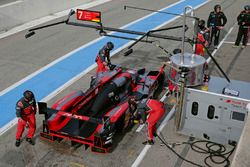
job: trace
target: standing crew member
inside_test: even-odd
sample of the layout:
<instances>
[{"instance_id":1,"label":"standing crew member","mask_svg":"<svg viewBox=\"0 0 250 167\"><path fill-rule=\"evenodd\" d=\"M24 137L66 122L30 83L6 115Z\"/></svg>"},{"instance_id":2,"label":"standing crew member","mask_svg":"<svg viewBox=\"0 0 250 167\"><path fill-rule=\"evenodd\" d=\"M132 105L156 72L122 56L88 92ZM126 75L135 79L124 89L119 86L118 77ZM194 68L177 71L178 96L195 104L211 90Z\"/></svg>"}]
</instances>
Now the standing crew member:
<instances>
[{"instance_id":1,"label":"standing crew member","mask_svg":"<svg viewBox=\"0 0 250 167\"><path fill-rule=\"evenodd\" d=\"M249 30L250 26L250 5L246 5L244 8L244 10L238 15L237 19L239 27L239 28L236 41L235 40L235 45L232 47L238 47L242 39L243 36L242 47L243 48L245 48L247 46Z\"/></svg>"},{"instance_id":2,"label":"standing crew member","mask_svg":"<svg viewBox=\"0 0 250 167\"><path fill-rule=\"evenodd\" d=\"M157 128L156 127L157 122L160 120L163 115L164 115L165 111L164 103L157 100L151 99L144 99L138 104L137 105L137 111L135 112L136 118L141 120L139 121L142 123L147 123L147 141L143 142L143 144L147 144L153 145L154 143L153 137L157 135L156 132ZM136 104L135 102L134 104Z\"/></svg>"},{"instance_id":3,"label":"standing crew member","mask_svg":"<svg viewBox=\"0 0 250 167\"><path fill-rule=\"evenodd\" d=\"M221 10L221 6L219 5L215 5L214 7L214 11L211 12L208 19L207 23L207 27L209 28L211 33L210 40L210 46L214 37L214 47L216 50L219 43L220 30L224 28L225 24L227 23L227 19L225 15Z\"/></svg>"},{"instance_id":4,"label":"standing crew member","mask_svg":"<svg viewBox=\"0 0 250 167\"><path fill-rule=\"evenodd\" d=\"M205 53L205 48L203 46L204 45L205 46L207 47L209 42L208 43L209 39L209 30L206 26L205 28L205 21L203 20L199 20L198 26L199 28L198 34L197 39L198 37L196 47L195 54L200 55L204 57ZM202 42L204 44L202 45Z\"/></svg>"},{"instance_id":5,"label":"standing crew member","mask_svg":"<svg viewBox=\"0 0 250 167\"><path fill-rule=\"evenodd\" d=\"M103 72L107 70L108 68L108 64L112 63L110 61L110 51L114 48L114 44L111 42L107 42L107 43L99 52L97 56L95 61L96 61L98 68L97 66L97 70L96 73Z\"/></svg>"},{"instance_id":6,"label":"standing crew member","mask_svg":"<svg viewBox=\"0 0 250 167\"><path fill-rule=\"evenodd\" d=\"M15 142L16 147L19 147L21 143L21 138L26 124L29 129L26 141L33 145L34 145L34 143L32 139L34 135L36 128L36 120L35 115L37 110L36 105L36 103L34 95L31 91L27 90L23 93L23 97L17 102L16 107L16 115L18 119L17 129L16 136L16 144Z\"/></svg>"}]
</instances>

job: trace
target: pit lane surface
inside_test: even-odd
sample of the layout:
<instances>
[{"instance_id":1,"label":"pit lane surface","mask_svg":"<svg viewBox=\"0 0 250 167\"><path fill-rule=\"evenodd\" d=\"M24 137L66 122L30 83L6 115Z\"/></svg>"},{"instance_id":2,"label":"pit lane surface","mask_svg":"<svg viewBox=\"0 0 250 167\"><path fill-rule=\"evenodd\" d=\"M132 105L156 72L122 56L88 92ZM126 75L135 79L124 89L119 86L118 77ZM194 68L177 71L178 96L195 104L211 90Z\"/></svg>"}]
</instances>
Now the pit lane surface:
<instances>
[{"instance_id":1,"label":"pit lane surface","mask_svg":"<svg viewBox=\"0 0 250 167\"><path fill-rule=\"evenodd\" d=\"M132 131L124 136L121 135L117 136L120 140L112 153L107 155L98 155L94 154L89 151L85 152L83 146L75 150L69 148L69 143L67 142L49 144L44 142L39 139L36 140L36 146L33 147L24 142L22 144L20 148L16 149L14 146L14 138L15 128L2 136L0 141L1 149L0 158L1 156L1 166L82 166L130 166L143 147L141 143L144 139L143 133L136 133ZM141 67L145 66L148 68L154 69L160 66L160 61L155 55L163 56L162 52L154 47L146 45L139 45L135 50L134 54L124 59L122 56L116 56L112 58L112 62L131 67ZM175 166L178 159L168 151L159 147L159 142L157 139L158 145L149 151L141 166L165 166L165 164L169 164L171 166ZM216 2L224 2L223 7L228 7L227 11L231 13L232 17L229 18L229 24L226 28L227 31L234 22L233 16L239 12L240 7L231 1L214 1L198 10L198 14L201 14L203 18L207 17L206 15ZM57 99L74 90L85 89L89 87L89 78L94 71L89 73L62 92L48 103L52 104ZM3 40L9 41L12 37L12 42L20 40L18 44L12 46L19 48L23 40L24 33L19 33ZM181 43L165 41L160 44L171 50ZM168 132L166 129L166 135L170 136L174 139L181 139L186 140L186 138L174 135L173 132ZM58 40L61 45L55 50L59 51L67 50L67 48L62 40ZM149 4L149 2L146 3L137 2L143 4L147 7L154 8L153 5L157 8L156 3ZM39 39L40 34L46 35L51 31L57 31L57 29L41 32L35 37ZM41 49L39 57L43 56L44 53L49 55L50 50L47 48L45 53ZM242 57L246 57L248 48L242 51L241 52ZM231 46L226 45L221 48L226 47L228 52L232 53ZM181 24L181 20L178 20L171 25ZM226 54L224 50L219 50L220 55L224 55ZM133 16L137 13L145 14L144 12L133 12ZM231 77L240 77L240 74L236 75L235 74ZM198 155L190 157L196 160ZM162 1L158 1L167 6L166 2ZM45 40L43 44L45 45L50 40ZM38 126L41 125L40 118L39 116ZM105 3L106 7L114 8ZM1 70L3 78L9 76L4 75ZM230 36L230 39L234 41L235 38ZM174 33L181 33L177 29ZM67 37L66 40L69 40L70 32ZM76 40L79 35L80 33L75 36ZM46 46L50 48L52 43ZM26 71L21 68L18 71ZM238 2L243 4L247 1ZM227 67L228 63L222 66ZM33 46L37 43L31 44L29 45ZM173 126L168 126L168 129L174 126L171 124ZM53 44L57 45L55 40ZM162 8L162 6L158 6L158 8ZM65 27L65 31L69 30ZM70 38L72 42L75 40ZM44 40L36 40L41 42ZM28 49L29 47L20 50ZM32 51L29 52L32 56ZM174 2L172 0L169 4ZM235 37L235 30L233 34ZM84 32L88 31L87 28ZM240 64L236 67L239 68ZM37 63L35 60L33 63ZM241 80L245 80L243 77ZM189 164L183 164L187 166ZM236 58L240 59L239 56ZM234 49L233 51L237 53Z\"/></svg>"},{"instance_id":2,"label":"pit lane surface","mask_svg":"<svg viewBox=\"0 0 250 167\"><path fill-rule=\"evenodd\" d=\"M15 121L15 115L13 111L13 106L20 97L23 91L29 89L34 92L38 101L47 101L48 97L62 87L69 81L77 77L82 76L84 70L88 69L95 61L96 48L101 48L106 42L111 41L116 44L113 52L118 52L120 49L125 47L129 42L123 39L116 39L108 37L102 37L104 38L99 38L77 49L49 64L28 76L19 82L11 86L4 90L0 94L0 104L6 106L0 110L6 114L0 121L0 125L1 129L5 129L7 127ZM176 17L172 15L168 15L160 13L154 13L126 25L122 28L146 32L150 30L158 27L175 18ZM169 12L182 13L184 7L189 5L190 6L196 7L208 1L205 0L198 0L194 1L188 0L184 0L174 3L167 7L162 9L162 11ZM115 32L113 35L123 35L129 38L137 38L137 35L129 34L124 34Z\"/></svg>"}]
</instances>

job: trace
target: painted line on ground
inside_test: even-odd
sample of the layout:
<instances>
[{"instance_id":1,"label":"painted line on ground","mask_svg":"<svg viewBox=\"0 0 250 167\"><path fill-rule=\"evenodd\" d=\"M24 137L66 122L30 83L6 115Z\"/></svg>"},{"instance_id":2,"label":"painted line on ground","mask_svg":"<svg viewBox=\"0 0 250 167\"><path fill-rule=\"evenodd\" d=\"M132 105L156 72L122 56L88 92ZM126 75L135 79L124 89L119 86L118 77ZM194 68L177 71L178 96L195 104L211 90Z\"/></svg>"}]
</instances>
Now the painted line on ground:
<instances>
[{"instance_id":1,"label":"painted line on ground","mask_svg":"<svg viewBox=\"0 0 250 167\"><path fill-rule=\"evenodd\" d=\"M139 165L142 161L145 156L150 148L153 146L151 145L146 145L140 153L139 155L133 163L131 167L138 167ZM174 106L164 119L160 125L157 130L157 134L159 134L167 124L170 119L171 119L175 112L175 106Z\"/></svg>"},{"instance_id":2,"label":"painted line on ground","mask_svg":"<svg viewBox=\"0 0 250 167\"><path fill-rule=\"evenodd\" d=\"M138 167L142 160L144 158L148 151L152 146L153 145L146 145L141 152L137 158L134 162L131 167Z\"/></svg>"},{"instance_id":3,"label":"painted line on ground","mask_svg":"<svg viewBox=\"0 0 250 167\"><path fill-rule=\"evenodd\" d=\"M7 3L0 5L0 9L6 7L20 3L23 3L23 0L15 0L17 1Z\"/></svg>"},{"instance_id":4,"label":"painted line on ground","mask_svg":"<svg viewBox=\"0 0 250 167\"><path fill-rule=\"evenodd\" d=\"M145 156L150 148L151 148L151 145L146 145L141 152L134 162L131 167L138 167L139 165L142 161ZM159 134L167 124L168 122L172 117L175 112L175 105L167 115L160 125L157 129L157 134ZM235 26L231 27L226 35L222 40L218 46L218 49L215 49L212 54L214 56L217 51L222 45L223 43L232 31L234 27ZM208 64L211 60L211 57L209 61L207 58L207 62ZM163 98L167 96L163 96L162 98ZM142 129L141 127L140 131Z\"/></svg>"},{"instance_id":5,"label":"painted line on ground","mask_svg":"<svg viewBox=\"0 0 250 167\"><path fill-rule=\"evenodd\" d=\"M1 92L0 93L0 97L1 95L6 93L10 90L13 89L19 85L23 83L36 75L45 70L64 59L82 49L104 38L105 37L100 37L76 49L69 53L50 63L44 67L35 72L28 76L11 86ZM85 70L81 73L76 76L60 87L41 100L41 101L46 102L48 101L65 89L73 83L79 79L87 73L96 67L96 64L94 64L89 67L89 68ZM6 132L16 124L18 120L19 119L15 118L2 127L0 129L0 135L4 134ZM148 17L149 17L155 13L151 13L151 14L145 16L126 25L120 28L126 28L126 27L131 25ZM111 56L115 54L126 47L130 45L133 41L132 41L125 45L125 46L120 48L113 52ZM166 7L161 10L163 10L168 8L183 1L185 0L183 0L178 2L177 2ZM155 28L156 29L162 25L159 26Z\"/></svg>"},{"instance_id":6,"label":"painted line on ground","mask_svg":"<svg viewBox=\"0 0 250 167\"><path fill-rule=\"evenodd\" d=\"M160 101L163 102L164 102L165 98L166 100L167 95L169 92L168 88L166 92L161 98ZM143 125L139 125L139 126L136 130L136 132L142 132L140 131L144 128L145 124L141 124Z\"/></svg>"},{"instance_id":7,"label":"painted line on ground","mask_svg":"<svg viewBox=\"0 0 250 167\"><path fill-rule=\"evenodd\" d=\"M174 105L170 111L160 125L157 130L157 134L159 135L160 133L167 124L168 122L173 116L174 115L176 106Z\"/></svg>"},{"instance_id":8,"label":"painted line on ground","mask_svg":"<svg viewBox=\"0 0 250 167\"><path fill-rule=\"evenodd\" d=\"M216 49L212 52L212 56L214 56L217 52L218 50L222 45L227 38L231 33L234 28L234 26L237 24L235 23L229 30L228 32L221 41L218 46L217 49ZM208 63L208 65L211 60L210 56L206 61Z\"/></svg>"},{"instance_id":9,"label":"painted line on ground","mask_svg":"<svg viewBox=\"0 0 250 167\"><path fill-rule=\"evenodd\" d=\"M134 162L131 167L138 167L141 162L147 153L148 151L151 147L151 145L146 145L141 152L137 158ZM157 134L159 134L167 124L168 122L172 117L175 112L175 105L167 115L163 121L157 129ZM222 45L225 41L232 31L234 27L235 23L229 30L228 32L222 40L218 46L219 47L212 52L212 56L214 56L218 50ZM207 61L208 64L211 60L211 58L208 58ZM164 98L164 97L165 96L161 97Z\"/></svg>"},{"instance_id":10,"label":"painted line on ground","mask_svg":"<svg viewBox=\"0 0 250 167\"><path fill-rule=\"evenodd\" d=\"M45 66L36 71L19 81L5 89L0 92L0 96L1 96L11 90L15 88L36 75L44 71L50 67L63 60L75 53L91 45L96 42L101 40L102 39L107 37L100 37L96 39L76 49L61 57L57 59ZM156 13L152 13L150 14L145 16L130 23L124 26L120 27L120 29L124 29L131 25L155 14ZM180 1L175 3L168 6L168 7L162 9L160 10L164 10L177 4L186 0L182 0ZM111 34L113 34L112 32Z\"/></svg>"},{"instance_id":11,"label":"painted line on ground","mask_svg":"<svg viewBox=\"0 0 250 167\"><path fill-rule=\"evenodd\" d=\"M32 74L21 81L20 80L19 85L23 82L24 84L26 78L26 81L34 76L40 72L44 70L48 69L48 67L53 65L62 60L68 57L74 53L78 52L76 51L81 51L81 49L85 48L91 44L104 38L107 38L105 37L101 37L87 44L82 47L79 48L64 56L63 57L56 60L43 68ZM3 132L7 131L5 130L11 128L12 125L13 127L13 122L16 122L13 120L11 120L9 124L8 122L8 125L5 125L3 129L2 127L0 130L0 134L2 134L2 132ZM177 7L181 8L186 5L187 2L188 4L188 0L184 0L180 1L167 7L163 8L163 10L167 9L175 5L180 5L180 3L184 2L183 6L179 6ZM137 23L137 22L150 17L155 15L159 13L153 13L149 15L135 21L125 26L123 26L123 28L133 24L133 23ZM4 90L6 91L1 92L1 95L8 92L8 91ZM12 85L12 89L16 87L19 86L17 85L13 86ZM164 19L163 14L161 18L162 19ZM22 92L19 92L19 96L21 93ZM154 19L152 18L155 22L155 17ZM38 91L42 91L44 90L40 90ZM14 115L14 111L12 114ZM199 2L198 0L196 3ZM146 26L142 27L145 28L145 27ZM9 89L11 90L10 87ZM55 90L54 92L56 93ZM39 100L42 98L38 99ZM151 21L150 19L149 21ZM157 27L159 27L158 25ZM152 27L151 29L153 29ZM128 43L127 44L128 46ZM84 70L83 71L84 73Z\"/></svg>"},{"instance_id":12,"label":"painted line on ground","mask_svg":"<svg viewBox=\"0 0 250 167\"><path fill-rule=\"evenodd\" d=\"M235 42L231 41L224 41L224 44L235 44ZM247 46L250 46L250 43L247 43Z\"/></svg>"},{"instance_id":13,"label":"painted line on ground","mask_svg":"<svg viewBox=\"0 0 250 167\"><path fill-rule=\"evenodd\" d=\"M138 157L136 159L131 166L132 167L137 167L139 166L141 162L144 158L148 151L151 147L151 145L146 145L140 153ZM164 119L163 121L157 129L157 134L159 134L161 132L168 122L172 117L175 112L175 106L174 106ZM193 9L196 9L204 5L209 2L209 0L199 5L195 8ZM162 99L164 97L163 95ZM165 97L166 99L166 96Z\"/></svg>"},{"instance_id":14,"label":"painted line on ground","mask_svg":"<svg viewBox=\"0 0 250 167\"><path fill-rule=\"evenodd\" d=\"M37 19L31 21L23 24L19 26L13 28L5 32L1 33L0 34L0 39L4 38L22 31L29 29L38 25L43 24L50 21L66 16L67 16L70 10L70 9L74 9L76 10L78 8L82 9L86 9L94 7L111 1L113 0L95 0L97 1L87 3L87 4L82 5L75 7L67 9L63 11L52 14L48 16L47 16ZM22 3L24 1L17 1L18 3ZM15 3L16 5L16 2L12 2ZM1 5L0 8L2 7ZM13 5L12 3L11 5Z\"/></svg>"},{"instance_id":15,"label":"painted line on ground","mask_svg":"<svg viewBox=\"0 0 250 167\"><path fill-rule=\"evenodd\" d=\"M141 131L144 127L145 126L143 123L142 125L138 125L140 126L136 129L136 132L141 132ZM199 7L204 5L205 4L209 2L205 2L201 4L196 7L195 9L199 8ZM175 16L177 17L173 18L173 20L177 19L181 16ZM162 100L163 97L164 99L164 95L160 100L160 101L164 101L165 99Z\"/></svg>"},{"instance_id":16,"label":"painted line on ground","mask_svg":"<svg viewBox=\"0 0 250 167\"><path fill-rule=\"evenodd\" d=\"M70 165L81 167L85 167L85 165L75 162L72 162L71 160Z\"/></svg>"},{"instance_id":17,"label":"painted line on ground","mask_svg":"<svg viewBox=\"0 0 250 167\"><path fill-rule=\"evenodd\" d=\"M143 124L139 125L139 126L136 130L136 132L141 132L141 131L144 127L146 125Z\"/></svg>"}]
</instances>

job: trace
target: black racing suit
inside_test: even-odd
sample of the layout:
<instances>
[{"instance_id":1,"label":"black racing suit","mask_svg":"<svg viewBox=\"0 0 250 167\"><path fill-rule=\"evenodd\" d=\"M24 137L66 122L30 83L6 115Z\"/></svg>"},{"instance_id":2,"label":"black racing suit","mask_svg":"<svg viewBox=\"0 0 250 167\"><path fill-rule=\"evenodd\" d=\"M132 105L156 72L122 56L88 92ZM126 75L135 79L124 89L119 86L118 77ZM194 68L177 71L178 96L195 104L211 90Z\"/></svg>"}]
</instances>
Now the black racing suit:
<instances>
[{"instance_id":1,"label":"black racing suit","mask_svg":"<svg viewBox=\"0 0 250 167\"><path fill-rule=\"evenodd\" d=\"M98 67L96 73L103 72L107 70L106 67L107 66L102 63L106 62L108 64L112 63L110 61L110 51L107 47L106 44L99 52L97 56L95 61L96 61Z\"/></svg>"},{"instance_id":2,"label":"black racing suit","mask_svg":"<svg viewBox=\"0 0 250 167\"><path fill-rule=\"evenodd\" d=\"M103 63L104 62L110 63L111 62L110 59L110 50L106 48L108 47L106 46L105 46L99 51L98 55Z\"/></svg>"},{"instance_id":3,"label":"black racing suit","mask_svg":"<svg viewBox=\"0 0 250 167\"><path fill-rule=\"evenodd\" d=\"M239 28L236 41L235 40L235 45L238 46L239 46L240 42L242 39L243 36L243 40L242 43L245 47L247 44L248 40L248 36L250 25L250 13L247 13L245 10L243 11L238 15L237 19L239 27Z\"/></svg>"},{"instance_id":4,"label":"black racing suit","mask_svg":"<svg viewBox=\"0 0 250 167\"><path fill-rule=\"evenodd\" d=\"M211 35L210 38L210 45L212 42L214 36L214 44L216 47L219 43L220 30L219 27L221 26L225 26L226 22L227 24L227 19L224 13L222 12L218 12L217 14L214 10L213 12L211 12L208 18L207 25L208 28L210 28Z\"/></svg>"}]
</instances>

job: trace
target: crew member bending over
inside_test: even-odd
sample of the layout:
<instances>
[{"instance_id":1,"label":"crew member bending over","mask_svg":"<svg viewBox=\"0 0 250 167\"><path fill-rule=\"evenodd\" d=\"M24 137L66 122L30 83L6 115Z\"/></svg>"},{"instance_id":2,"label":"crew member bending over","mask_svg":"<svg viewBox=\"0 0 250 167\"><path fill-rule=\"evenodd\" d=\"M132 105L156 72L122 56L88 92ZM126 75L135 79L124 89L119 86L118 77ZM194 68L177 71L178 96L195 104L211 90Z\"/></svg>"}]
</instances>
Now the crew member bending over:
<instances>
[{"instance_id":1,"label":"crew member bending over","mask_svg":"<svg viewBox=\"0 0 250 167\"><path fill-rule=\"evenodd\" d=\"M157 122L161 119L165 112L165 110L164 103L161 102L157 100L151 99L144 99L139 103L133 103L133 105L137 104L137 110L135 113L137 119L140 119L140 123L146 123L147 125L147 140L142 144L147 144L153 145L154 143L153 137L156 136L156 132L157 128L156 129ZM132 100L136 100L134 99L129 99Z\"/></svg>"},{"instance_id":2,"label":"crew member bending over","mask_svg":"<svg viewBox=\"0 0 250 167\"><path fill-rule=\"evenodd\" d=\"M110 51L114 48L114 44L111 42L107 42L107 43L99 52L97 56L95 61L96 61L98 68L97 66L97 70L96 73L103 72L109 69L108 66L108 64L112 63L110 61Z\"/></svg>"}]
</instances>

